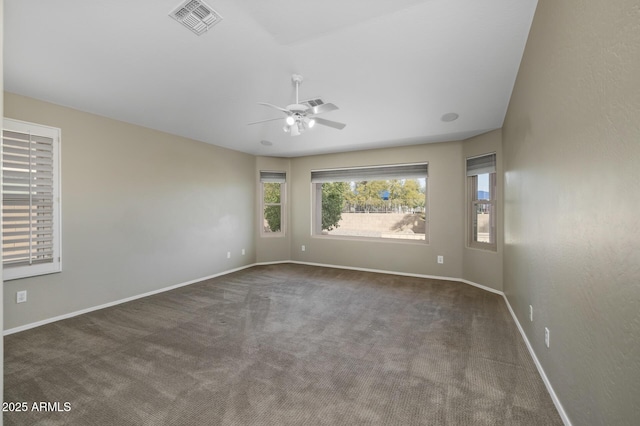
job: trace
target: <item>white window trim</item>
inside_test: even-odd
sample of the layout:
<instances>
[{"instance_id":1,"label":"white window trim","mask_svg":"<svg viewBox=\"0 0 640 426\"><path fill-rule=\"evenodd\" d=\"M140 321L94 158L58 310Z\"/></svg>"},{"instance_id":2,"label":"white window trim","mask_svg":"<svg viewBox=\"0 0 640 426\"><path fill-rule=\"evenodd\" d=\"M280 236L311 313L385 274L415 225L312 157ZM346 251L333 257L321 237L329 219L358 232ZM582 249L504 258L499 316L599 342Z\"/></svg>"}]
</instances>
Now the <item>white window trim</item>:
<instances>
[{"instance_id":1,"label":"white window trim","mask_svg":"<svg viewBox=\"0 0 640 426\"><path fill-rule=\"evenodd\" d=\"M310 187L311 193L311 237L321 239L373 242L400 244L430 245L430 225L429 227L430 205L429 188L430 182L428 175L429 161L410 163L358 166L338 168L312 170ZM334 172L340 176L349 176L353 175L358 176L363 170L365 174L370 169L376 169L385 170L393 174L393 168L410 168L414 166L425 167L427 173L423 176L419 176L425 178L425 217L428 232L425 235L424 239L409 239L384 237L333 235L323 234L320 219L322 212L321 200L322 196L320 186L325 182L336 182L341 181L324 178L323 174L331 174ZM377 180L385 180L386 176L382 176ZM415 178L409 175L402 178Z\"/></svg>"},{"instance_id":2,"label":"white window trim","mask_svg":"<svg viewBox=\"0 0 640 426\"><path fill-rule=\"evenodd\" d=\"M497 252L497 235L498 231L497 224L497 167L494 162L492 170L491 166L483 169L479 169L476 174L472 174L467 170L466 174L467 176L466 182L467 186L467 206L466 210L467 222L467 248ZM491 209L490 218L490 231L492 239L491 243L475 241L473 237L473 226L474 212L477 204L489 204ZM479 201L475 199L477 188L477 175L484 173L489 173L490 184L490 200L485 200ZM492 152L472 157L466 158L466 164L470 160L485 157L494 156L494 161L497 162L496 152Z\"/></svg>"},{"instance_id":3,"label":"white window trim","mask_svg":"<svg viewBox=\"0 0 640 426\"><path fill-rule=\"evenodd\" d=\"M282 171L262 170L259 173L260 199L260 205L261 207L259 217L259 228L261 237L270 238L281 238L286 236L286 228L287 224L286 211L287 189L286 172ZM280 182L281 186L280 199L280 203L264 203L265 196L264 189L264 183L268 183L270 180L262 180L262 173L270 174L268 173L282 174L285 176L284 181ZM281 222L280 227L280 231L274 232L264 232L264 215L265 207L272 205L277 205L279 204L281 210L280 214Z\"/></svg>"},{"instance_id":4,"label":"white window trim","mask_svg":"<svg viewBox=\"0 0 640 426\"><path fill-rule=\"evenodd\" d=\"M61 130L57 128L8 118L4 118L3 125L3 130L5 130L48 137L53 140L53 227L52 235L53 249L53 262L29 265L12 266L3 264L3 276L4 280L10 280L60 272L62 271L62 257L61 250L62 246L61 211L61 159Z\"/></svg>"}]
</instances>

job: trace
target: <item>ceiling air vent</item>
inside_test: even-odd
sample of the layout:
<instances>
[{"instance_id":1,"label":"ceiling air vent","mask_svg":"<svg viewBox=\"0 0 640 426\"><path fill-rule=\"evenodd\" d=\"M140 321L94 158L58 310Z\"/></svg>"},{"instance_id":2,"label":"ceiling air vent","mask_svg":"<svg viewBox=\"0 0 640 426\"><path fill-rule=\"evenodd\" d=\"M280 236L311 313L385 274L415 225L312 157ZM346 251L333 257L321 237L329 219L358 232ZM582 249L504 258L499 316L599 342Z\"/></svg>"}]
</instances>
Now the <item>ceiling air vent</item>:
<instances>
[{"instance_id":1,"label":"ceiling air vent","mask_svg":"<svg viewBox=\"0 0 640 426\"><path fill-rule=\"evenodd\" d=\"M195 33L195 34L200 35L222 20L221 16L209 6L199 0L186 0L168 15L172 17L172 18L181 23Z\"/></svg>"}]
</instances>

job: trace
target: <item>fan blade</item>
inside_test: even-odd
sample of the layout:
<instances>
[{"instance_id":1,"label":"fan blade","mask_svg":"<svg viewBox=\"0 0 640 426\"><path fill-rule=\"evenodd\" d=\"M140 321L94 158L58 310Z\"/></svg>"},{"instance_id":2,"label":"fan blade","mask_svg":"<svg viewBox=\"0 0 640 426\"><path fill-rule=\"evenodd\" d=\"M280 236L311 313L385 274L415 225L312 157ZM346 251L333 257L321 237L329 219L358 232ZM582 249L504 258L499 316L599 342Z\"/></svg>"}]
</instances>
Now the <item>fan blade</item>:
<instances>
[{"instance_id":1,"label":"fan blade","mask_svg":"<svg viewBox=\"0 0 640 426\"><path fill-rule=\"evenodd\" d=\"M314 117L315 122L318 124L334 128L340 130L342 130L346 125L346 124L334 121L328 120L322 118Z\"/></svg>"},{"instance_id":2,"label":"fan blade","mask_svg":"<svg viewBox=\"0 0 640 426\"><path fill-rule=\"evenodd\" d=\"M259 105L262 105L270 107L281 111L287 113L285 114L290 114L290 111L286 109L272 104L266 103L258 102Z\"/></svg>"},{"instance_id":3,"label":"fan blade","mask_svg":"<svg viewBox=\"0 0 640 426\"><path fill-rule=\"evenodd\" d=\"M247 123L247 125L250 125L262 123L272 121L278 120L282 120L282 118L280 116L279 118L275 118L263 120Z\"/></svg>"},{"instance_id":4,"label":"fan blade","mask_svg":"<svg viewBox=\"0 0 640 426\"><path fill-rule=\"evenodd\" d=\"M339 109L335 104L330 103L326 103L326 104L319 105L311 108L310 110L310 114L315 115L324 113L332 111Z\"/></svg>"}]
</instances>

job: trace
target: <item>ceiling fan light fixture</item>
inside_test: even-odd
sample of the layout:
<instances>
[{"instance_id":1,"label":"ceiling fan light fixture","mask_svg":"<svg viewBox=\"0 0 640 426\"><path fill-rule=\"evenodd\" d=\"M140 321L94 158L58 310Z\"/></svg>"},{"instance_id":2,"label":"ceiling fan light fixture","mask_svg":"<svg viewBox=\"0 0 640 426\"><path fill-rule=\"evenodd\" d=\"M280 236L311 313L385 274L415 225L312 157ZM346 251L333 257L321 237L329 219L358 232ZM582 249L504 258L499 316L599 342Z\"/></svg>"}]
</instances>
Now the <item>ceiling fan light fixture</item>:
<instances>
[{"instance_id":1,"label":"ceiling fan light fixture","mask_svg":"<svg viewBox=\"0 0 640 426\"><path fill-rule=\"evenodd\" d=\"M284 108L270 103L261 102L257 103L282 112L286 114L285 123L283 131L293 136L297 136L318 124L341 130L347 125L342 123L315 117L317 115L337 110L337 106L331 103L325 103L320 98L310 100L300 103L299 98L299 86L303 80L302 75L294 74L292 77L292 82L295 86L296 91L295 104L288 105ZM252 122L247 124L256 124L276 120L277 118Z\"/></svg>"}]
</instances>

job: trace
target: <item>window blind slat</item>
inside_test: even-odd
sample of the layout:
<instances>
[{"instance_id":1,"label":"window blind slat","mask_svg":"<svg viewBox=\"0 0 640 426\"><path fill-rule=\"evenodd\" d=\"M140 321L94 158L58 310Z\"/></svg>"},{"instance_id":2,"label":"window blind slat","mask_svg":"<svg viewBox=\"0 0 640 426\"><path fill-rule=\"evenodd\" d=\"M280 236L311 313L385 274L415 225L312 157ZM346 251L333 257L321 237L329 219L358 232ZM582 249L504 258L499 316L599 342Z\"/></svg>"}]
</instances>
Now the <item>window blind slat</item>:
<instances>
[{"instance_id":1,"label":"window blind slat","mask_svg":"<svg viewBox=\"0 0 640 426\"><path fill-rule=\"evenodd\" d=\"M428 174L428 163L420 163L418 164L395 165L341 169L321 170L311 171L311 183L336 182L347 182L375 180L410 179L426 178Z\"/></svg>"},{"instance_id":2,"label":"window blind slat","mask_svg":"<svg viewBox=\"0 0 640 426\"><path fill-rule=\"evenodd\" d=\"M46 193L51 193L52 188L51 185L28 185L28 183L25 185L8 185L10 184L3 185L3 190L7 192L23 193L27 196L30 191L32 194L45 192Z\"/></svg>"},{"instance_id":3,"label":"window blind slat","mask_svg":"<svg viewBox=\"0 0 640 426\"><path fill-rule=\"evenodd\" d=\"M11 263L12 265L16 264L12 261L20 260L27 264L29 263L29 258L28 254L3 254L3 259L4 263ZM34 259L32 259L32 263L47 261L51 261L53 255L52 251L48 253L44 253L40 256L38 256Z\"/></svg>"},{"instance_id":4,"label":"window blind slat","mask_svg":"<svg viewBox=\"0 0 640 426\"><path fill-rule=\"evenodd\" d=\"M16 132L7 130L4 130L3 135L3 144L7 145L22 146L29 147L30 135L25 133Z\"/></svg>"},{"instance_id":5,"label":"window blind slat","mask_svg":"<svg viewBox=\"0 0 640 426\"><path fill-rule=\"evenodd\" d=\"M22 177L18 178L13 178L5 176L4 177L4 182L8 184L13 184L28 185L31 181L27 178ZM40 178L36 180L31 180L32 183L44 184L45 185L52 186L53 184L53 179L51 178Z\"/></svg>"},{"instance_id":6,"label":"window blind slat","mask_svg":"<svg viewBox=\"0 0 640 426\"><path fill-rule=\"evenodd\" d=\"M10 169L6 170L5 169L3 174L5 178L8 177L12 177L24 179L34 178L53 178L53 173L49 172L45 172L39 171L29 173L28 168L27 170L21 169L23 170L17 170Z\"/></svg>"},{"instance_id":7,"label":"window blind slat","mask_svg":"<svg viewBox=\"0 0 640 426\"><path fill-rule=\"evenodd\" d=\"M14 163L3 161L2 166L3 168L14 169L21 169L27 171L29 170L29 164L22 164ZM37 163L37 170L41 172L44 171L51 173L53 172L53 166L49 164ZM36 164L32 164L32 169L35 169Z\"/></svg>"},{"instance_id":8,"label":"window blind slat","mask_svg":"<svg viewBox=\"0 0 640 426\"><path fill-rule=\"evenodd\" d=\"M286 173L284 172L264 171L260 171L260 182L265 183L286 183Z\"/></svg>"},{"instance_id":9,"label":"window blind slat","mask_svg":"<svg viewBox=\"0 0 640 426\"><path fill-rule=\"evenodd\" d=\"M11 241L8 237L20 237L29 236L30 234L35 235L52 235L53 230L46 230L48 231L42 230L40 231L35 233L31 233L29 232L31 231L27 230L22 232L15 231L17 232L3 231L4 238L3 236L3 244L7 244L12 242ZM49 238L46 239L50 239L50 236Z\"/></svg>"},{"instance_id":10,"label":"window blind slat","mask_svg":"<svg viewBox=\"0 0 640 426\"><path fill-rule=\"evenodd\" d=\"M483 155L478 157L468 158L466 162L467 176L474 176L487 173L496 173L496 153L493 154Z\"/></svg>"},{"instance_id":11,"label":"window blind slat","mask_svg":"<svg viewBox=\"0 0 640 426\"><path fill-rule=\"evenodd\" d=\"M53 222L53 216L49 214L49 215L34 217L31 220L23 218L19 218L19 220L11 221L7 220L6 223L3 223L3 229L11 229L16 230L21 228L25 228L29 231L28 226L51 226Z\"/></svg>"},{"instance_id":12,"label":"window blind slat","mask_svg":"<svg viewBox=\"0 0 640 426\"><path fill-rule=\"evenodd\" d=\"M15 147L8 145L7 144L4 148L4 153L7 154L13 154L22 156L26 156L29 154L29 150L25 148L19 147L21 148ZM37 154L38 156L51 158L53 156L52 153L45 151L38 151Z\"/></svg>"},{"instance_id":13,"label":"window blind slat","mask_svg":"<svg viewBox=\"0 0 640 426\"><path fill-rule=\"evenodd\" d=\"M10 194L5 194L3 202L3 213L8 212L15 207L24 207L29 205L28 200L28 194L15 194L15 198L14 196L9 197ZM52 195L49 198L45 199L41 197L33 200L33 206L50 206L53 204ZM24 203L26 198L26 204Z\"/></svg>"}]
</instances>

